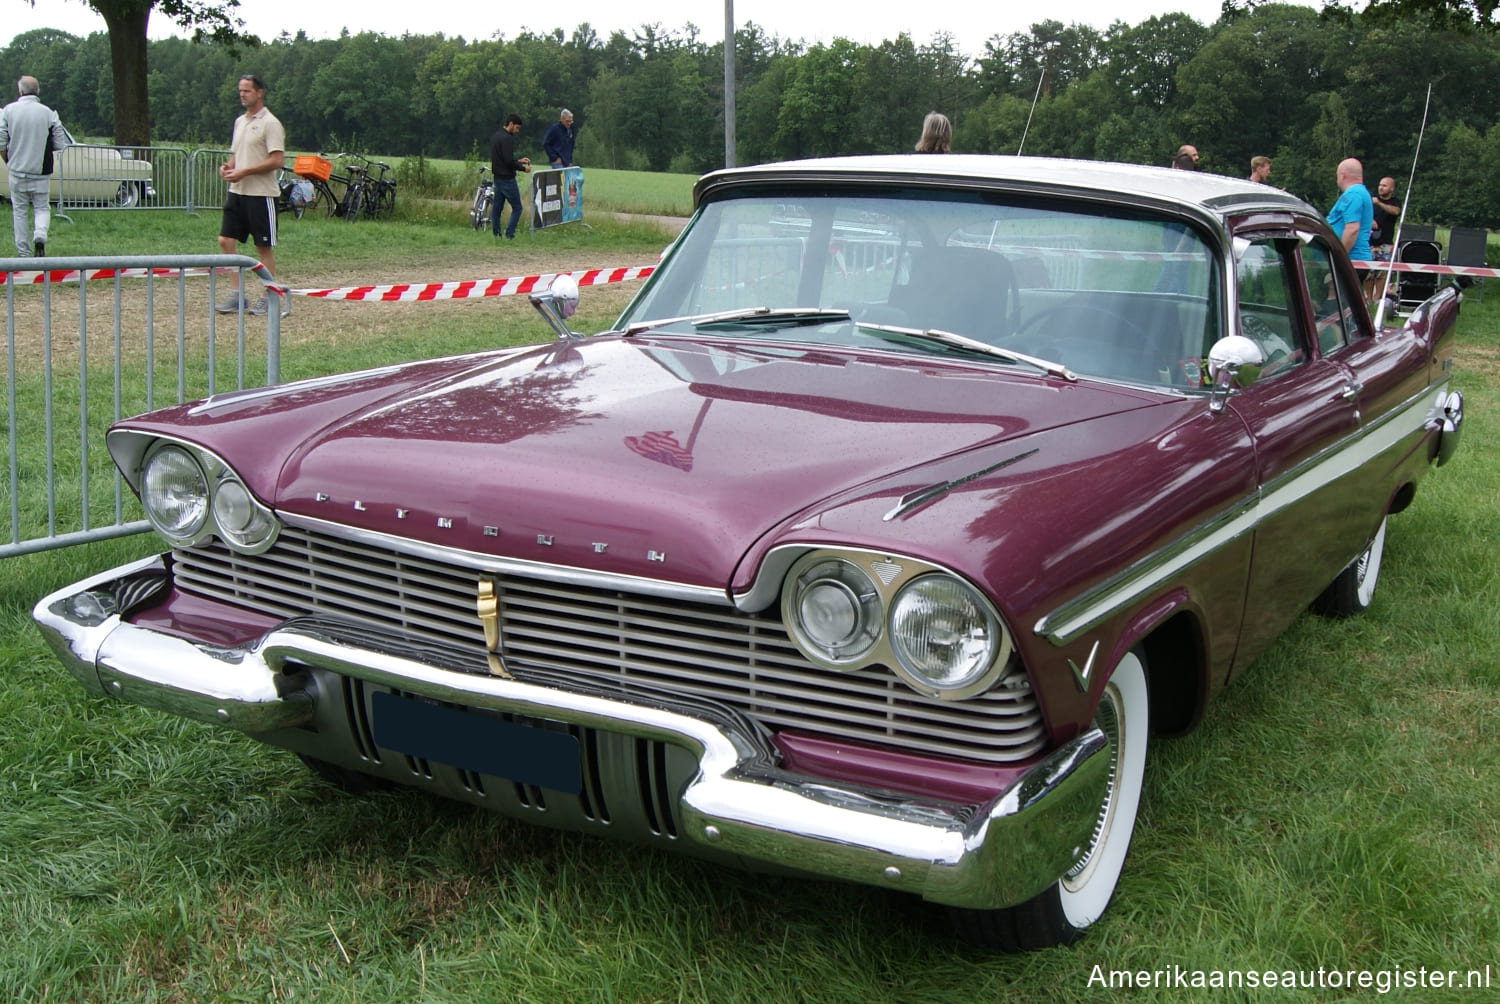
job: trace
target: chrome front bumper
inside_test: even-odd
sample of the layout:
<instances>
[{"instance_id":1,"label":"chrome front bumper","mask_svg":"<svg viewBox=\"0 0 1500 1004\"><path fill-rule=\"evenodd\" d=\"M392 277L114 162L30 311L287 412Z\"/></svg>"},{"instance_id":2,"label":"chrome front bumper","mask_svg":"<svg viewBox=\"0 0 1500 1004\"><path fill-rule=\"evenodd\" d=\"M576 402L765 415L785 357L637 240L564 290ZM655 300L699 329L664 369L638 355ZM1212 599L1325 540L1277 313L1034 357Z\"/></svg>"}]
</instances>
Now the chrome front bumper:
<instances>
[{"instance_id":1,"label":"chrome front bumper","mask_svg":"<svg viewBox=\"0 0 1500 1004\"><path fill-rule=\"evenodd\" d=\"M309 675L333 675L416 696L668 744L693 756L697 769L676 797L681 839L712 857L736 857L778 868L910 892L934 902L973 908L995 908L1025 901L1050 886L1073 865L1090 837L1106 787L1110 750L1102 731L1092 730L1058 749L984 806L958 805L792 774L776 767L776 752L766 737L734 715L704 715L520 681L437 668L412 656L375 649L292 620L243 648L215 648L124 622L111 608L121 580L162 569L161 559L148 559L78 583L41 600L32 613L48 642L88 692L242 730L283 746L277 734L300 736L315 723L322 688Z\"/></svg>"}]
</instances>

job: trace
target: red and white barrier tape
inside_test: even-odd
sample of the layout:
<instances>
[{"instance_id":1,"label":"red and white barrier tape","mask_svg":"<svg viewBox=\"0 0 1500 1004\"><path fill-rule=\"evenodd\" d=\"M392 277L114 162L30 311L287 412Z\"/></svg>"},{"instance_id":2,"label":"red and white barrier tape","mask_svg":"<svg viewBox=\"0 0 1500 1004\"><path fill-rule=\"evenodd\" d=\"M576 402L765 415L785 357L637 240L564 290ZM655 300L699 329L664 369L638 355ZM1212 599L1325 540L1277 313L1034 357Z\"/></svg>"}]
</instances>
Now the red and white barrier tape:
<instances>
[{"instance_id":1,"label":"red and white barrier tape","mask_svg":"<svg viewBox=\"0 0 1500 1004\"><path fill-rule=\"evenodd\" d=\"M654 266L622 268L585 270L563 273L548 273L532 276L421 284L394 284L323 289L292 289L291 294L331 300L398 302L473 298L525 294L547 287L558 274L571 275L580 286L601 285L644 278L652 273Z\"/></svg>"},{"instance_id":2,"label":"red and white barrier tape","mask_svg":"<svg viewBox=\"0 0 1500 1004\"><path fill-rule=\"evenodd\" d=\"M1478 277L1483 278L1500 278L1500 268L1493 268L1473 266L1460 266L1406 262L1366 261L1363 260L1352 262L1358 270L1383 272L1387 271L1421 273Z\"/></svg>"},{"instance_id":3,"label":"red and white barrier tape","mask_svg":"<svg viewBox=\"0 0 1500 1004\"><path fill-rule=\"evenodd\" d=\"M546 288L557 274L571 275L580 286L609 284L644 278L654 272L654 265L543 274L527 276L425 284L394 284L323 289L292 289L268 283L266 289L274 293L334 300L396 302L443 300L524 294ZM66 269L3 273L0 280L8 277L20 284L65 283L123 278L172 277L180 275L206 275L214 270L206 268L124 268L116 269L72 270Z\"/></svg>"}]
</instances>

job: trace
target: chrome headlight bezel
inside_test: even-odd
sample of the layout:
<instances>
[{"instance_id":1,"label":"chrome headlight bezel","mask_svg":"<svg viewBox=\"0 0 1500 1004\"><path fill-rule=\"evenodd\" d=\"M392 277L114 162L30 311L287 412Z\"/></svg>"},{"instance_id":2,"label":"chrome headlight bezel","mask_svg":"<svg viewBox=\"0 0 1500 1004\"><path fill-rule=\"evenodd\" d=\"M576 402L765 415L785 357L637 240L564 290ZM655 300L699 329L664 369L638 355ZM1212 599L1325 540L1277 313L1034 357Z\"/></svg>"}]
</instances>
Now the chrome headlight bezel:
<instances>
[{"instance_id":1,"label":"chrome headlight bezel","mask_svg":"<svg viewBox=\"0 0 1500 1004\"><path fill-rule=\"evenodd\" d=\"M883 608L873 580L867 572L845 556L823 552L813 552L800 559L788 573L782 597L783 621L801 651L817 664L836 671L867 665L867 657L880 641L884 625Z\"/></svg>"},{"instance_id":2,"label":"chrome headlight bezel","mask_svg":"<svg viewBox=\"0 0 1500 1004\"><path fill-rule=\"evenodd\" d=\"M998 684L1014 665L1012 635L996 609L979 588L950 570L919 559L852 548L800 548L782 580L780 603L784 626L800 653L817 666L842 672L853 672L881 665L916 693L942 700L961 700L983 693ZM970 668L955 675L932 672L901 638L907 628L897 622L898 615L936 585L963 601L955 605L949 620L961 622L969 640L958 648L972 653L976 642L982 649ZM828 622L809 624L810 610Z\"/></svg>"},{"instance_id":3,"label":"chrome headlight bezel","mask_svg":"<svg viewBox=\"0 0 1500 1004\"><path fill-rule=\"evenodd\" d=\"M279 534L280 522L273 511L258 500L239 476L220 458L208 450L184 442L162 438L152 443L142 455L137 482L143 508L151 525L162 537L175 547L197 546L215 535L234 551L247 554L259 554L270 548ZM157 498L152 475L153 464L179 463L179 476L186 475L197 483L199 512L189 523L165 519L164 508Z\"/></svg>"}]
</instances>

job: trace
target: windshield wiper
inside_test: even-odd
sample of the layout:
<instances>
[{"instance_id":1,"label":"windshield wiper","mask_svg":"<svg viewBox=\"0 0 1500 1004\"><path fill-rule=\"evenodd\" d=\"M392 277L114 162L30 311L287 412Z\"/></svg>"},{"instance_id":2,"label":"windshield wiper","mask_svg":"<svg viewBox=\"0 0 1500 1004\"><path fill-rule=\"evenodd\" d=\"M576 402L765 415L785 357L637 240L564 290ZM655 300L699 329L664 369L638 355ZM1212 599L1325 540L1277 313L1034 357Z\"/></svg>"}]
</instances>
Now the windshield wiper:
<instances>
[{"instance_id":1,"label":"windshield wiper","mask_svg":"<svg viewBox=\"0 0 1500 1004\"><path fill-rule=\"evenodd\" d=\"M941 329L918 329L891 325L856 322L860 329L944 345L1017 363L1031 366L1049 375L1076 382L1078 376L1065 365L997 346L966 336Z\"/></svg>"},{"instance_id":2,"label":"windshield wiper","mask_svg":"<svg viewBox=\"0 0 1500 1004\"><path fill-rule=\"evenodd\" d=\"M847 320L851 317L847 310L828 308L771 308L766 305L732 310L643 321L630 324L621 332L626 337L672 324L687 323L697 328L715 324L741 322L763 322L793 321L801 323L831 320Z\"/></svg>"}]
</instances>

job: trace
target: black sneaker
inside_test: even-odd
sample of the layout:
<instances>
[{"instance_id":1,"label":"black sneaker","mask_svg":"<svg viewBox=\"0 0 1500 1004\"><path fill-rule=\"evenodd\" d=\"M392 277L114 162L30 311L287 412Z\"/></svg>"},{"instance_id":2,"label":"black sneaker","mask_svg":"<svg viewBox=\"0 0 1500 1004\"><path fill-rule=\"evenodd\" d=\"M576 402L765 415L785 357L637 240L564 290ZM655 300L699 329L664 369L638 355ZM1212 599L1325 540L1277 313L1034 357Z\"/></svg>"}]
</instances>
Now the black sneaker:
<instances>
[{"instance_id":1,"label":"black sneaker","mask_svg":"<svg viewBox=\"0 0 1500 1004\"><path fill-rule=\"evenodd\" d=\"M33 243L33 248L34 256L38 257L42 257L46 255L46 241L42 239L36 239Z\"/></svg>"}]
</instances>

